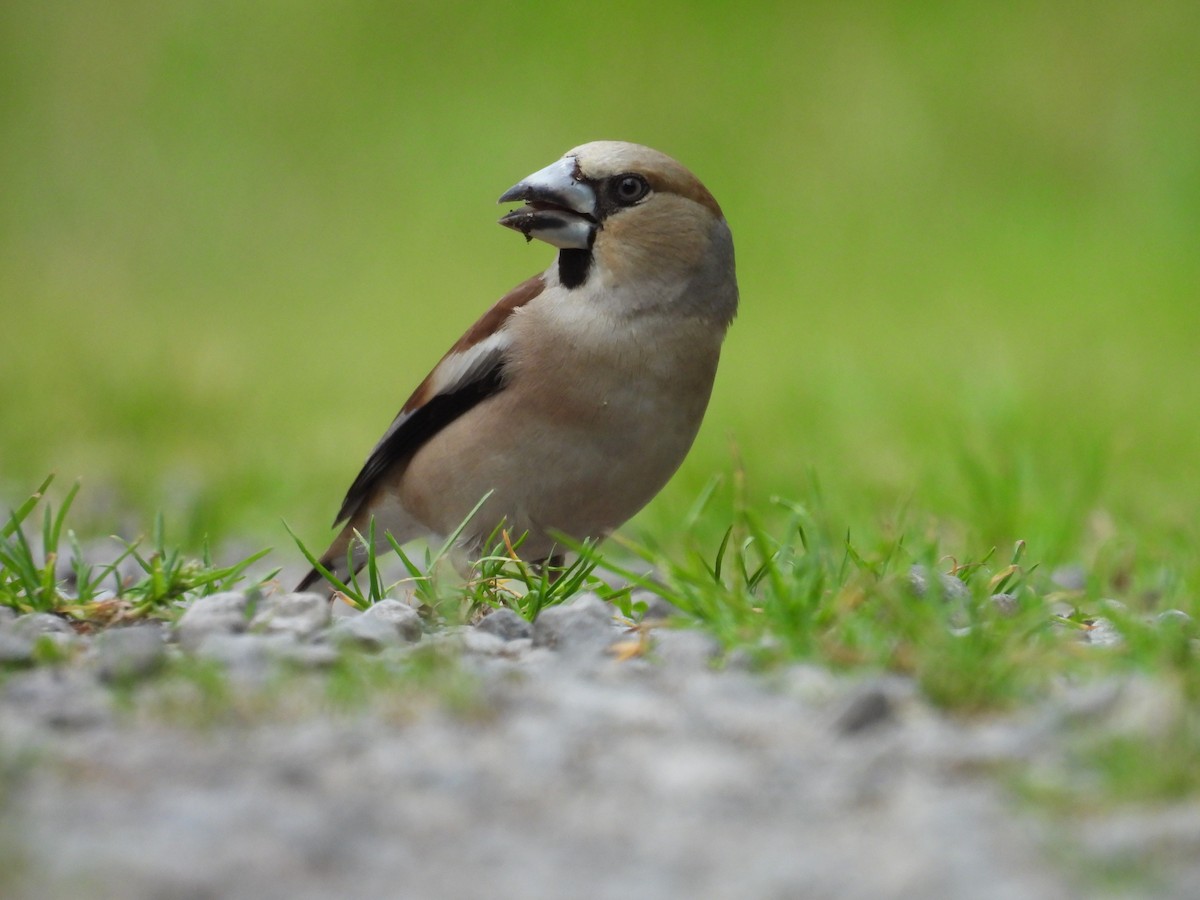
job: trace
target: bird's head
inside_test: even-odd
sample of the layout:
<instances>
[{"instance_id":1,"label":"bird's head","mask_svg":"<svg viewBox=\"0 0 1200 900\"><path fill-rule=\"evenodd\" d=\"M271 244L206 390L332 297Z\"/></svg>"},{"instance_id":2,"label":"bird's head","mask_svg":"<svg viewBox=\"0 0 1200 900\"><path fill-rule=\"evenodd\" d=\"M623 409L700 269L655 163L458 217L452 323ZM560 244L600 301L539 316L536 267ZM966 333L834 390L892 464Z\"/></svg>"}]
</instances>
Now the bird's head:
<instances>
[{"instance_id":1,"label":"bird's head","mask_svg":"<svg viewBox=\"0 0 1200 900\"><path fill-rule=\"evenodd\" d=\"M669 156L645 146L626 142L598 141L575 147L555 162L527 177L501 195L499 203L523 201L523 205L502 217L500 224L560 248L559 277L569 289L598 278L608 286L664 283L685 284L696 278L727 278L736 304L732 241L724 216L714 197L690 171Z\"/></svg>"}]
</instances>

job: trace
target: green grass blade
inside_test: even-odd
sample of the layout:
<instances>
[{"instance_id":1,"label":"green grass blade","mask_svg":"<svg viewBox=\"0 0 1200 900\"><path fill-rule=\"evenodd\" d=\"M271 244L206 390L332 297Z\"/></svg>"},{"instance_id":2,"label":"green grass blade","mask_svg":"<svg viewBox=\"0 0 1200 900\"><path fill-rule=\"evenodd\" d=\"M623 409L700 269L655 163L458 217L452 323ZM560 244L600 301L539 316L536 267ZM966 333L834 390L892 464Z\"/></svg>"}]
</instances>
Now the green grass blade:
<instances>
[{"instance_id":1,"label":"green grass blade","mask_svg":"<svg viewBox=\"0 0 1200 900\"><path fill-rule=\"evenodd\" d=\"M49 506L47 507L44 534L44 549L46 554L52 553L57 554L59 544L66 517L80 489L81 483L76 481L65 496L60 504L57 514L51 519Z\"/></svg>"},{"instance_id":2,"label":"green grass blade","mask_svg":"<svg viewBox=\"0 0 1200 900\"><path fill-rule=\"evenodd\" d=\"M349 597L353 597L352 589L319 561L317 557L309 551L307 547L284 520L283 525L295 543L302 554L312 567L330 584L338 591Z\"/></svg>"},{"instance_id":3,"label":"green grass blade","mask_svg":"<svg viewBox=\"0 0 1200 900\"><path fill-rule=\"evenodd\" d=\"M384 590L378 564L376 549L376 521L373 515L369 523L367 549L368 595L373 604L384 597Z\"/></svg>"},{"instance_id":4,"label":"green grass blade","mask_svg":"<svg viewBox=\"0 0 1200 900\"><path fill-rule=\"evenodd\" d=\"M455 530L449 535L438 549L434 553L432 558L436 561L442 558L456 545L464 530L473 518L490 498L495 491L489 489L463 519Z\"/></svg>"},{"instance_id":5,"label":"green grass blade","mask_svg":"<svg viewBox=\"0 0 1200 900\"><path fill-rule=\"evenodd\" d=\"M9 520L0 530L0 538L8 538L14 533L42 499L46 491L56 476L51 473L35 492L15 510L10 512Z\"/></svg>"}]
</instances>

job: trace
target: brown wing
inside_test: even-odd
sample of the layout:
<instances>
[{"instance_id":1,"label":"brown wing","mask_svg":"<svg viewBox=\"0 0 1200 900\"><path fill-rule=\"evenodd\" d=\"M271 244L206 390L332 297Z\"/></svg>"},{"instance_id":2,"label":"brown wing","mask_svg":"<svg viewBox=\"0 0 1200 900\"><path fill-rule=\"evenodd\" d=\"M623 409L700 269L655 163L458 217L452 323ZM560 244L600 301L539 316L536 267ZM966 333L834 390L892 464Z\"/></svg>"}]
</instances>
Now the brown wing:
<instances>
[{"instance_id":1,"label":"brown wing","mask_svg":"<svg viewBox=\"0 0 1200 900\"><path fill-rule=\"evenodd\" d=\"M395 465L405 463L426 442L447 425L486 398L504 388L504 371L510 340L504 326L513 312L539 295L546 285L540 274L517 286L485 313L450 350L413 393L371 453L349 489L334 522L335 526L351 517L372 492L380 477Z\"/></svg>"}]
</instances>

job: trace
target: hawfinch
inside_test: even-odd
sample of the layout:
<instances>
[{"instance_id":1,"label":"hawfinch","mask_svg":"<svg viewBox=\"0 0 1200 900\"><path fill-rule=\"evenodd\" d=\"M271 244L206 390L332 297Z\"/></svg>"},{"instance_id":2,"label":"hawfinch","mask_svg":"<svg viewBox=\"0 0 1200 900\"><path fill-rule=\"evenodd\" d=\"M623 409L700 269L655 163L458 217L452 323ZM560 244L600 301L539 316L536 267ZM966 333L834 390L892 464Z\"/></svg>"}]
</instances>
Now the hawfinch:
<instances>
[{"instance_id":1,"label":"hawfinch","mask_svg":"<svg viewBox=\"0 0 1200 900\"><path fill-rule=\"evenodd\" d=\"M520 544L522 558L542 563L558 559L556 533L578 540L604 537L647 504L680 466L696 435L710 396L722 342L739 303L731 234L717 201L693 174L667 155L633 143L600 141L579 146L505 192L498 201L525 204L501 217L499 224L559 248L549 269L515 287L468 329L410 396L351 485L334 523L346 523L320 561L344 581L351 543L355 570L365 563L366 551L354 534L367 535L372 516L382 551L385 530L400 544L421 536L444 537L454 533L487 494L459 536L458 545L468 554L486 552L484 544L500 525ZM321 580L315 568L297 586L303 591Z\"/></svg>"}]
</instances>

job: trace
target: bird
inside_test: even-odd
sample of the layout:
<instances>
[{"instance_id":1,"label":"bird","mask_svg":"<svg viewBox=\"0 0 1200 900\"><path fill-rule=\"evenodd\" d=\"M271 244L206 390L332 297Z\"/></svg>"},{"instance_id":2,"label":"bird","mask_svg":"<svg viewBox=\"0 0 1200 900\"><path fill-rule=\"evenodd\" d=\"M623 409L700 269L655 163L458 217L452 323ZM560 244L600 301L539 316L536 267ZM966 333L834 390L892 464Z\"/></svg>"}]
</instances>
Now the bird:
<instances>
[{"instance_id":1,"label":"bird","mask_svg":"<svg viewBox=\"0 0 1200 900\"><path fill-rule=\"evenodd\" d=\"M378 551L387 548L387 532L400 545L421 537L442 540L458 532L457 545L468 556L489 550L482 545L502 529L519 542L522 559L549 566L563 559L562 535L578 542L604 539L656 496L680 466L695 440L711 395L722 344L739 306L732 235L720 206L700 180L676 160L647 146L621 141L594 141L574 148L503 193L497 202L523 204L500 217L500 225L557 248L556 258L546 270L514 287L465 331L409 397L352 482L333 524L343 526L319 562L342 581L367 562L366 540L373 518ZM298 583L298 592L322 584L316 566Z\"/></svg>"}]
</instances>

